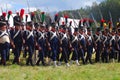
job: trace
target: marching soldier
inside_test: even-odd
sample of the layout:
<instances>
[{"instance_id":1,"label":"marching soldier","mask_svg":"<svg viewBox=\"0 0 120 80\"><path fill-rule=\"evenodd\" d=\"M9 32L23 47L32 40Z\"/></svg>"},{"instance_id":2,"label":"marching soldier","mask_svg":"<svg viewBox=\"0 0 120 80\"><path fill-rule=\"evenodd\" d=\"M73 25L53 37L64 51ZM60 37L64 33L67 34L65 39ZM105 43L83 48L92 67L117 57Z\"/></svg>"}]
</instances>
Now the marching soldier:
<instances>
[{"instance_id":1,"label":"marching soldier","mask_svg":"<svg viewBox=\"0 0 120 80\"><path fill-rule=\"evenodd\" d=\"M110 44L109 42L110 46L110 50L109 59L110 61L112 59L114 63L115 55L117 54L115 53L116 49L116 35L115 31L116 33L115 28L113 28L111 34L109 35L110 37L110 42L109 40Z\"/></svg>"},{"instance_id":2,"label":"marching soldier","mask_svg":"<svg viewBox=\"0 0 120 80\"><path fill-rule=\"evenodd\" d=\"M118 28L117 31L118 32L117 37L117 44L118 56L118 62L120 62L120 28Z\"/></svg>"},{"instance_id":3,"label":"marching soldier","mask_svg":"<svg viewBox=\"0 0 120 80\"><path fill-rule=\"evenodd\" d=\"M46 45L45 34L44 26L42 25L41 24L39 31L37 33L37 42L39 46L39 55L38 56L39 58L36 64L37 65L39 65L39 62L42 61L42 65L45 65L44 58L46 49Z\"/></svg>"},{"instance_id":4,"label":"marching soldier","mask_svg":"<svg viewBox=\"0 0 120 80\"><path fill-rule=\"evenodd\" d=\"M21 25L22 23L20 21L20 17L15 16L14 19L14 23L15 29L10 31L12 42L13 40L13 45L14 57L13 64L17 63L18 65L19 63L19 59L22 47L23 40L22 35L22 33L21 28L22 30Z\"/></svg>"},{"instance_id":5,"label":"marching soldier","mask_svg":"<svg viewBox=\"0 0 120 80\"><path fill-rule=\"evenodd\" d=\"M93 50L93 39L91 35L91 31L89 27L87 30L86 42L87 44L86 45L87 51L87 55L85 61L85 63L87 63L89 59L90 64L92 64L92 59L91 61Z\"/></svg>"},{"instance_id":6,"label":"marching soldier","mask_svg":"<svg viewBox=\"0 0 120 80\"><path fill-rule=\"evenodd\" d=\"M64 60L67 66L69 67L70 66L68 62L68 54L69 42L68 33L66 29L65 25L62 25L62 29L63 28L60 33L60 43L62 50L62 55L60 61Z\"/></svg>"},{"instance_id":7,"label":"marching soldier","mask_svg":"<svg viewBox=\"0 0 120 80\"><path fill-rule=\"evenodd\" d=\"M109 49L109 44L108 33L108 29L104 29L106 30L104 31L103 31L102 35L103 33L102 38L102 46L103 44L102 55L101 56L102 62L108 63L108 59Z\"/></svg>"},{"instance_id":8,"label":"marching soldier","mask_svg":"<svg viewBox=\"0 0 120 80\"><path fill-rule=\"evenodd\" d=\"M6 65L6 56L7 53L6 50L7 52L6 48L7 50L10 46L10 44L9 33L8 35L7 30L6 26L7 28L6 23L5 21L0 21L0 48L1 60L1 64Z\"/></svg>"},{"instance_id":9,"label":"marching soldier","mask_svg":"<svg viewBox=\"0 0 120 80\"><path fill-rule=\"evenodd\" d=\"M27 22L26 25L26 31L24 31L23 37L25 41L26 50L27 50L29 55L28 56L26 63L26 65L29 65L29 62L33 67L32 57L34 53L34 41L33 28L33 22Z\"/></svg>"},{"instance_id":10,"label":"marching soldier","mask_svg":"<svg viewBox=\"0 0 120 80\"><path fill-rule=\"evenodd\" d=\"M81 58L84 65L85 63L85 58L84 60L86 46L86 42L83 29L81 28L79 31L79 38L78 36L79 44L79 55L78 53L79 60Z\"/></svg>"},{"instance_id":11,"label":"marching soldier","mask_svg":"<svg viewBox=\"0 0 120 80\"><path fill-rule=\"evenodd\" d=\"M97 30L94 36L95 49L96 53L95 58L95 62L100 62L100 58L102 45L101 40L100 28L97 28Z\"/></svg>"},{"instance_id":12,"label":"marching soldier","mask_svg":"<svg viewBox=\"0 0 120 80\"><path fill-rule=\"evenodd\" d=\"M72 36L71 43L73 52L72 59L73 60L77 62L75 63L79 66L80 65L78 59L78 47L79 49L78 44L78 28L75 28L75 30Z\"/></svg>"},{"instance_id":13,"label":"marching soldier","mask_svg":"<svg viewBox=\"0 0 120 80\"><path fill-rule=\"evenodd\" d=\"M59 43L58 34L55 28L55 24L53 22L52 27L52 29L50 31L48 35L50 39L49 40L50 45L52 54L52 59L54 63L55 68L57 66L57 62L56 64L57 57L59 53Z\"/></svg>"}]
</instances>

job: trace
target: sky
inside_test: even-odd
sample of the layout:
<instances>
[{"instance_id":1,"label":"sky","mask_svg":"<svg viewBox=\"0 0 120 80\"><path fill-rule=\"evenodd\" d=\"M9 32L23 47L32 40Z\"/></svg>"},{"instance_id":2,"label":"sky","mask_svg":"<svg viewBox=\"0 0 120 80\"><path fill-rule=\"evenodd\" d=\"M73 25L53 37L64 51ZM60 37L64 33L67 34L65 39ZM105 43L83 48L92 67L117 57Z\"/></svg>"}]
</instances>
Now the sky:
<instances>
[{"instance_id":1,"label":"sky","mask_svg":"<svg viewBox=\"0 0 120 80\"><path fill-rule=\"evenodd\" d=\"M27 11L26 12L29 10L27 9L29 5L29 9L32 11L36 10L36 8L41 10L44 11L51 12L56 11L56 12L64 10L78 9L82 7L91 6L93 2L95 2L99 4L99 3L103 1L104 0L0 0L0 11L3 11L1 10L5 11L9 10L16 11L21 10L19 9L23 8Z\"/></svg>"}]
</instances>

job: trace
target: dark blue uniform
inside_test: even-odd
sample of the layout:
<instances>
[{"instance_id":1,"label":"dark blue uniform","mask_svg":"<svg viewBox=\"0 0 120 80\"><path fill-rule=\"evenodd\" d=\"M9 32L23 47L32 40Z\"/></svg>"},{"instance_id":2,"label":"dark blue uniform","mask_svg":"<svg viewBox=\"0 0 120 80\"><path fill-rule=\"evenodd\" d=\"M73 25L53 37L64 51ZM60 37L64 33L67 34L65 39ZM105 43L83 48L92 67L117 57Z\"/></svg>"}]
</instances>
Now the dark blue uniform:
<instances>
[{"instance_id":1,"label":"dark blue uniform","mask_svg":"<svg viewBox=\"0 0 120 80\"><path fill-rule=\"evenodd\" d=\"M46 42L45 37L45 33L41 31L38 31L37 34L37 42L39 46L41 49L39 51L39 55L38 56L39 58L36 64L39 65L39 62L42 61L42 64L45 65L44 59L46 48Z\"/></svg>"},{"instance_id":2,"label":"dark blue uniform","mask_svg":"<svg viewBox=\"0 0 120 80\"><path fill-rule=\"evenodd\" d=\"M32 61L32 57L34 52L34 38L33 31L26 30L23 35L24 41L25 39L25 45L27 49L28 47L28 51L29 55L26 63L28 66L30 62L31 65L33 65Z\"/></svg>"},{"instance_id":3,"label":"dark blue uniform","mask_svg":"<svg viewBox=\"0 0 120 80\"><path fill-rule=\"evenodd\" d=\"M85 63L85 59L84 58L86 45L86 41L84 35L83 34L79 34L78 41L79 39L79 51L78 58L79 56L78 60L79 59L81 58L84 65Z\"/></svg>"},{"instance_id":4,"label":"dark blue uniform","mask_svg":"<svg viewBox=\"0 0 120 80\"><path fill-rule=\"evenodd\" d=\"M0 48L1 60L1 64L6 65L6 61L7 49L11 48L10 47L10 42L8 33L5 31L0 31Z\"/></svg>"},{"instance_id":5,"label":"dark blue uniform","mask_svg":"<svg viewBox=\"0 0 120 80\"><path fill-rule=\"evenodd\" d=\"M14 50L13 48L14 53L14 57L13 64L15 63L19 64L19 59L22 47L23 40L22 35L22 31L20 30L12 30L10 31L11 37L11 38L15 46Z\"/></svg>"},{"instance_id":6,"label":"dark blue uniform","mask_svg":"<svg viewBox=\"0 0 120 80\"><path fill-rule=\"evenodd\" d=\"M89 59L89 61L92 65L92 59L91 61L93 50L93 40L91 36L91 34L88 34L86 39L87 43L87 47L86 45L87 49L87 55L85 60L86 64L88 61Z\"/></svg>"}]
</instances>

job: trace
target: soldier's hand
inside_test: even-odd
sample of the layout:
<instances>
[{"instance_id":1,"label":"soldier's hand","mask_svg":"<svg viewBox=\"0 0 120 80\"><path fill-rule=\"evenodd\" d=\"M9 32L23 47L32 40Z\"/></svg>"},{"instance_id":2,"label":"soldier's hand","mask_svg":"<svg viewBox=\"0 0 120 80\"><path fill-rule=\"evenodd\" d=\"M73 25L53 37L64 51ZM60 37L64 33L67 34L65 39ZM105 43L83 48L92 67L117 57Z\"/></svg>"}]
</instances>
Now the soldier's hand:
<instances>
[{"instance_id":1,"label":"soldier's hand","mask_svg":"<svg viewBox=\"0 0 120 80\"><path fill-rule=\"evenodd\" d=\"M42 48L41 47L38 48L41 52Z\"/></svg>"},{"instance_id":2,"label":"soldier's hand","mask_svg":"<svg viewBox=\"0 0 120 80\"><path fill-rule=\"evenodd\" d=\"M60 46L60 52L62 52L62 48Z\"/></svg>"},{"instance_id":3,"label":"soldier's hand","mask_svg":"<svg viewBox=\"0 0 120 80\"><path fill-rule=\"evenodd\" d=\"M51 48L51 47L49 47L48 49L50 52Z\"/></svg>"},{"instance_id":4,"label":"soldier's hand","mask_svg":"<svg viewBox=\"0 0 120 80\"><path fill-rule=\"evenodd\" d=\"M28 50L28 46L27 45L26 50Z\"/></svg>"}]
</instances>

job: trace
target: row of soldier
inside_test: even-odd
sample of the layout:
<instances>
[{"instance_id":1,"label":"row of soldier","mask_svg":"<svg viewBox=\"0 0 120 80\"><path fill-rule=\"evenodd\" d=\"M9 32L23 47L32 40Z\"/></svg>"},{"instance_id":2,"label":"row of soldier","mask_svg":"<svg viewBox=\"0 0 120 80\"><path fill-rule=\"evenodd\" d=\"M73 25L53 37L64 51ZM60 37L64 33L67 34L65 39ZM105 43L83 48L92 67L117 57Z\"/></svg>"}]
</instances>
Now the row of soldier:
<instances>
[{"instance_id":1,"label":"row of soldier","mask_svg":"<svg viewBox=\"0 0 120 80\"><path fill-rule=\"evenodd\" d=\"M120 59L120 40L119 38L120 34L120 30L119 28L115 29L113 28L111 32L107 29L103 29L105 30L101 32L100 28L98 28L96 29L96 33L93 35L90 28L87 28L87 32L85 28L86 27L74 28L74 33L71 32L71 28L64 25L65 24L56 27L56 25L57 24L53 23L49 26L46 26L41 23L34 23L31 21L24 24L20 21L18 20L21 19L17 16L15 16L14 19L14 24L15 28L12 28L8 29L7 27L7 23L4 21L0 21L0 48L1 60L1 64L6 65L6 61L9 60L10 53L10 49L12 49L12 51L14 54L13 64L20 64L20 60L21 50L25 50L23 52L23 57L27 57L26 61L26 65L27 65L31 64L32 66L34 65L32 57L33 57L33 55L38 55L35 61L36 63L34 64L39 65L40 61L43 65L46 65L45 57L49 58L49 62L50 64L52 60L54 66L60 65L63 61L65 62L67 66L71 66L69 65L69 61L76 61L74 62L78 65L80 65L80 60L82 60L82 63L85 64L89 61L91 65L93 63L91 59L92 58L92 54L95 53L95 62L100 62L102 59L102 62L108 62L112 59L113 61L116 57L116 55L119 63ZM36 54L36 50L38 50L38 53ZM23 28L26 27L26 29ZM35 29L32 28L35 27ZM92 51L95 50L95 52ZM28 57L27 55L28 53Z\"/></svg>"}]
</instances>

